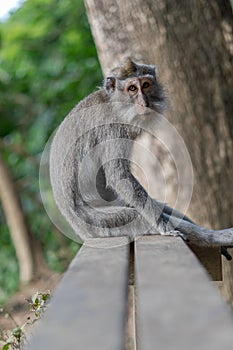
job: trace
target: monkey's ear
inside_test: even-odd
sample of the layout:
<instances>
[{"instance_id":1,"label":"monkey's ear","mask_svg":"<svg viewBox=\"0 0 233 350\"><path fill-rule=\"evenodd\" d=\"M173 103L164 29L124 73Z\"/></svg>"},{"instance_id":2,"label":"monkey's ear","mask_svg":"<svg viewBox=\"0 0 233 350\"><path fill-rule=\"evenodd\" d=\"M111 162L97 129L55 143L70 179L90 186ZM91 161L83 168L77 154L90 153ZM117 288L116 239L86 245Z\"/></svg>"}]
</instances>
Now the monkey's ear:
<instances>
[{"instance_id":1,"label":"monkey's ear","mask_svg":"<svg viewBox=\"0 0 233 350\"><path fill-rule=\"evenodd\" d=\"M115 89L116 82L116 78L111 76L112 77L106 77L104 81L104 87L107 93L110 93L114 91Z\"/></svg>"},{"instance_id":2,"label":"monkey's ear","mask_svg":"<svg viewBox=\"0 0 233 350\"><path fill-rule=\"evenodd\" d=\"M158 73L157 66L153 66L155 65L151 66L153 67L153 72L155 77L158 77Z\"/></svg>"}]
</instances>

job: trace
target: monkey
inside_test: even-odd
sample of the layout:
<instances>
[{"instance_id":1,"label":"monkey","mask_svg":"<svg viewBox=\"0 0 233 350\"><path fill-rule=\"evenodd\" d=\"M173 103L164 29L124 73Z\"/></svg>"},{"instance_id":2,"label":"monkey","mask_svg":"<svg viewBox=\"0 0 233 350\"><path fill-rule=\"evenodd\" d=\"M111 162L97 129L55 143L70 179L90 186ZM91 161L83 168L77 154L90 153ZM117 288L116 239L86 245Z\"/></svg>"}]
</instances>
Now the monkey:
<instances>
[{"instance_id":1,"label":"monkey","mask_svg":"<svg viewBox=\"0 0 233 350\"><path fill-rule=\"evenodd\" d=\"M60 125L53 139L50 154L50 176L53 193L57 206L65 218L77 234L84 240L91 237L128 236L133 239L144 234L164 234L178 235L186 242L203 246L222 246L222 253L227 259L231 258L225 246L233 246L233 228L218 230L207 229L195 223L188 217L182 213L152 198L134 176L131 170L131 155L133 143L144 130L144 125L156 127L156 118L164 114L167 107L167 98L163 86L159 81L156 66L147 64L136 63L129 58L113 70L104 80L102 87L77 104Z\"/></svg>"}]
</instances>

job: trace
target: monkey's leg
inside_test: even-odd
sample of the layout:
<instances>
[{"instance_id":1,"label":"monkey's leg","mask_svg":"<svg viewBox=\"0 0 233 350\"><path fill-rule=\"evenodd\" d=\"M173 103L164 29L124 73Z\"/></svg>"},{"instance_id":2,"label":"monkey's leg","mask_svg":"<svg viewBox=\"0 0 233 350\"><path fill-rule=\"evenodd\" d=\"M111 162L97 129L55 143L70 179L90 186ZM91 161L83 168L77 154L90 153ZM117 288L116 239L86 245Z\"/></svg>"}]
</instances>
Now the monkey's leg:
<instances>
[{"instance_id":1,"label":"monkey's leg","mask_svg":"<svg viewBox=\"0 0 233 350\"><path fill-rule=\"evenodd\" d=\"M115 159L104 164L102 168L104 172L106 181L106 186L113 190L120 198L124 200L125 204L130 206L131 208L135 208L148 222L151 226L151 228L156 227L161 232L175 232L175 227L171 223L168 230L167 223L172 214L179 221L183 219L190 223L193 223L189 218L180 212L169 207L162 203L151 198L135 177L131 173L128 161L124 159Z\"/></svg>"},{"instance_id":2,"label":"monkey's leg","mask_svg":"<svg viewBox=\"0 0 233 350\"><path fill-rule=\"evenodd\" d=\"M195 224L195 222L193 221L187 216L181 212L175 209L170 207L164 203L160 202L155 200L156 202L161 204L163 207L163 211L164 213L169 215L170 216L172 215L173 216L184 220L189 222L193 224Z\"/></svg>"},{"instance_id":3,"label":"monkey's leg","mask_svg":"<svg viewBox=\"0 0 233 350\"><path fill-rule=\"evenodd\" d=\"M103 167L107 181L106 185L112 187L121 198L125 200L126 203L137 210L152 226L156 225L159 230L170 232L176 230L180 231L180 235L185 240L193 243L197 245L218 246L233 246L233 228L222 230L208 230L187 220L184 220L178 217L163 213L164 205L151 198L140 184L131 173L127 160L121 159L114 159Z\"/></svg>"}]
</instances>

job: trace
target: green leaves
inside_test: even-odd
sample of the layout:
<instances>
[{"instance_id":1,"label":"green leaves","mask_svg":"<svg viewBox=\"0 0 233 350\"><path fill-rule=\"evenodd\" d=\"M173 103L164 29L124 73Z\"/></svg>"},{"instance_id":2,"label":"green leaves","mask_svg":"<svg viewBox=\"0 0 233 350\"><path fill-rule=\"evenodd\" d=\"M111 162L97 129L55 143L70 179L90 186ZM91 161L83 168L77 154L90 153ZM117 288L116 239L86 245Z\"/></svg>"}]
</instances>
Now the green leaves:
<instances>
[{"instance_id":1,"label":"green leaves","mask_svg":"<svg viewBox=\"0 0 233 350\"><path fill-rule=\"evenodd\" d=\"M101 80L100 68L96 56L96 52L88 25L83 4L81 0L64 0L58 2L54 0L38 0L34 1L30 0L23 3L22 7L11 16L8 21L0 24L2 47L0 54L0 81L4 86L2 99L6 104L2 114L5 120L12 120L16 122L12 127L22 127L41 117L45 112L47 108L52 109L55 113L54 119L55 125L60 121L77 102L91 91ZM51 132L54 124L48 124L49 132ZM69 100L69 107L65 102ZM83 79L88 84L83 84ZM73 90L73 84L77 86ZM80 83L82 88L78 89Z\"/></svg>"},{"instance_id":2,"label":"green leaves","mask_svg":"<svg viewBox=\"0 0 233 350\"><path fill-rule=\"evenodd\" d=\"M34 313L37 318L41 316L41 314L45 311L46 307L46 304L49 299L51 295L50 292L46 293L44 293L36 292L33 296L30 303L30 310L34 312Z\"/></svg>"},{"instance_id":3,"label":"green leaves","mask_svg":"<svg viewBox=\"0 0 233 350\"><path fill-rule=\"evenodd\" d=\"M5 330L7 329L0 330L0 341L4 343L2 350L24 349L27 342L26 329L27 325L35 323L41 317L47 306L46 305L50 297L50 293L49 291L45 293L37 291L32 297L29 302L30 310L33 314L32 321L30 316L28 316L26 322L19 326L16 322L11 314L4 311L4 309L0 309L0 315L10 319L13 323L15 327L11 330Z\"/></svg>"},{"instance_id":4,"label":"green leaves","mask_svg":"<svg viewBox=\"0 0 233 350\"><path fill-rule=\"evenodd\" d=\"M37 234L45 249L45 256L51 256L54 246L59 244L52 233L53 227L42 208L38 184L39 162L42 151L50 135L73 107L81 99L99 86L102 78L95 48L86 16L83 1L79 0L26 0L18 10L14 12L6 22L0 23L0 149L4 157L11 169L22 200L24 209L33 233ZM60 266L59 247L52 259L53 266ZM2 213L0 207L0 237L5 226ZM0 254L0 275L2 275L1 258ZM7 286L9 278L2 285ZM44 235L38 235L40 231ZM12 254L12 260L16 258Z\"/></svg>"}]
</instances>

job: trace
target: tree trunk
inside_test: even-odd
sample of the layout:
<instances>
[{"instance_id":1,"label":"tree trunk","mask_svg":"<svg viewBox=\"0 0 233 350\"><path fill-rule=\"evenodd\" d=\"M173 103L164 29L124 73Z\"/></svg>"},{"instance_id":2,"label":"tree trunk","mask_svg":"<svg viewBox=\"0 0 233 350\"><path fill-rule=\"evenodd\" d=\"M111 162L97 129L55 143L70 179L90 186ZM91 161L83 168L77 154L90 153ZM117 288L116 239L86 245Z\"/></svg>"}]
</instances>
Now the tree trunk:
<instances>
[{"instance_id":1,"label":"tree trunk","mask_svg":"<svg viewBox=\"0 0 233 350\"><path fill-rule=\"evenodd\" d=\"M26 283L30 281L33 276L34 266L34 262L32 254L32 250L30 245L29 234L24 215L19 198L18 193L8 168L0 153L0 197L6 218L10 231L11 236L13 241L20 268L20 280L22 283Z\"/></svg>"},{"instance_id":2,"label":"tree trunk","mask_svg":"<svg viewBox=\"0 0 233 350\"><path fill-rule=\"evenodd\" d=\"M167 88L170 101L170 110L167 114L168 119L176 128L183 139L191 156L194 172L194 188L188 214L200 224L218 229L233 226L232 210L233 206L233 113L232 94L233 86L232 63L233 46L232 23L232 10L230 4L227 0L201 0L197 1L161 0L137 0L133 1L111 0L85 0L89 18L103 70L105 74L127 56L146 63L156 63L161 79ZM175 199L179 180L174 180L177 176L175 166L170 163L169 156L160 152L160 160L164 169L168 196L165 200L173 206ZM233 265L228 262L224 263L224 273L228 292L233 291ZM159 197L157 181L154 181L154 185L151 191L155 197ZM150 179L154 176L156 168L150 164ZM153 140L147 137L146 143L153 144Z\"/></svg>"}]
</instances>

